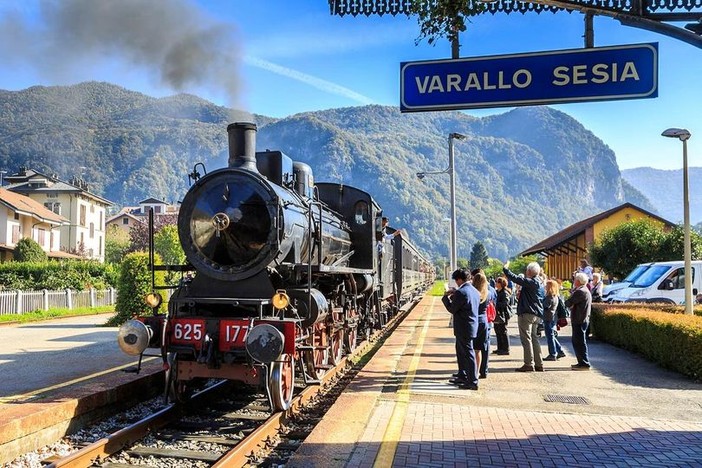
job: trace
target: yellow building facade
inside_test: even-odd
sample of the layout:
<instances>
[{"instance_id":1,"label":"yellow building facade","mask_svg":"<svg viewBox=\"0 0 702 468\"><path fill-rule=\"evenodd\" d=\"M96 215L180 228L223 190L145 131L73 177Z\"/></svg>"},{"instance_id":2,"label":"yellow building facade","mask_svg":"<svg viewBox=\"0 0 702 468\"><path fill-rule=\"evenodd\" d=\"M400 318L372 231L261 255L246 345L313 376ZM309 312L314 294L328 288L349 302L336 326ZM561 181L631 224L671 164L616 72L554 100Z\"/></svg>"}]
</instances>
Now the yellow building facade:
<instances>
[{"instance_id":1,"label":"yellow building facade","mask_svg":"<svg viewBox=\"0 0 702 468\"><path fill-rule=\"evenodd\" d=\"M646 218L668 229L673 227L672 223L648 211L629 203L621 205L571 225L525 250L519 255L528 255L537 254L542 255L545 259L544 269L547 276L566 280L570 280L574 271L579 267L582 259L588 259L587 248L590 244L600 237L605 230L611 229L625 222Z\"/></svg>"}]
</instances>

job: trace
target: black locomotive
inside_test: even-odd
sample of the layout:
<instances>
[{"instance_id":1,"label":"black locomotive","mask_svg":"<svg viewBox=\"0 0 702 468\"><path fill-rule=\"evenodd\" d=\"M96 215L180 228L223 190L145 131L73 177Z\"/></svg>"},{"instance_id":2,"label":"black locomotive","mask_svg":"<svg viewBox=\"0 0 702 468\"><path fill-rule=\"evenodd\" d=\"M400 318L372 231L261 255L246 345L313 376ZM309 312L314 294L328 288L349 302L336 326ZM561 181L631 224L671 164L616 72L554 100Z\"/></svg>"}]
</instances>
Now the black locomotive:
<instances>
[{"instance_id":1,"label":"black locomotive","mask_svg":"<svg viewBox=\"0 0 702 468\"><path fill-rule=\"evenodd\" d=\"M160 348L167 370L167 393L178 401L187 396L197 378L223 378L263 386L274 410L285 410L290 406L297 371L306 385L316 381L373 329L381 327L397 310L427 289L434 280L434 268L404 236L398 236L391 242L382 240L381 209L369 194L354 187L332 183L315 184L311 168L277 151L255 152L256 125L249 122L228 125L229 167L197 177L181 204L178 220L179 238L193 274L185 275L169 299L167 314L158 314L159 295L149 295L154 315L127 322L120 330L118 341L124 352L140 356L147 347Z\"/></svg>"}]
</instances>

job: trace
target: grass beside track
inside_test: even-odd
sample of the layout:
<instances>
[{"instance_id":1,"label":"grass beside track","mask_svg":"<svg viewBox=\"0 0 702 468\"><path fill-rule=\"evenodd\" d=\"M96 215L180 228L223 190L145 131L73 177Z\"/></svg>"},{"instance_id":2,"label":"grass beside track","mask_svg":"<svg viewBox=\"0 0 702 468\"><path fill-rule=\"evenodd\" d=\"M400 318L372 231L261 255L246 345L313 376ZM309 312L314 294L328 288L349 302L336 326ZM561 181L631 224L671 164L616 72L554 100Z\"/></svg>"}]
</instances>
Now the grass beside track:
<instances>
[{"instance_id":1,"label":"grass beside track","mask_svg":"<svg viewBox=\"0 0 702 468\"><path fill-rule=\"evenodd\" d=\"M72 309L51 309L47 311L35 311L22 314L14 314L0 315L0 324L17 323L25 323L60 318L108 313L112 313L115 311L114 306L101 306L92 308L88 307Z\"/></svg>"},{"instance_id":2,"label":"grass beside track","mask_svg":"<svg viewBox=\"0 0 702 468\"><path fill-rule=\"evenodd\" d=\"M432 296L443 296L445 289L446 281L442 280L440 280L435 282L428 294Z\"/></svg>"}]
</instances>

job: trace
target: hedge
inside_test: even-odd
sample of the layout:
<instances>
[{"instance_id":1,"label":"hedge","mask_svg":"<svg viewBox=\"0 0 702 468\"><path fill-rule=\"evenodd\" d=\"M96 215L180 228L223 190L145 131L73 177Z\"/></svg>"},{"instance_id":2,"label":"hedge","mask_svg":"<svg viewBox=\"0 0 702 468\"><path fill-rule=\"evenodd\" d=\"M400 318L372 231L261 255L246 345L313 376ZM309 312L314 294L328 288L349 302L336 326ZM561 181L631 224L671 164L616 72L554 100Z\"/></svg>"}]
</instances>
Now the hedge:
<instances>
[{"instance_id":1,"label":"hedge","mask_svg":"<svg viewBox=\"0 0 702 468\"><path fill-rule=\"evenodd\" d=\"M662 366L698 380L702 378L702 310L696 310L693 316L681 314L683 308L672 306L658 306L639 304L613 305L593 304L592 323L594 332L598 339L616 346L638 353Z\"/></svg>"},{"instance_id":2,"label":"hedge","mask_svg":"<svg viewBox=\"0 0 702 468\"><path fill-rule=\"evenodd\" d=\"M0 263L0 289L40 290L44 289L53 290L69 289L78 290L86 290L90 288L101 289L117 286L118 271L115 266L100 263L96 261L76 260L65 260L63 261L41 262L16 262L16 261Z\"/></svg>"}]
</instances>

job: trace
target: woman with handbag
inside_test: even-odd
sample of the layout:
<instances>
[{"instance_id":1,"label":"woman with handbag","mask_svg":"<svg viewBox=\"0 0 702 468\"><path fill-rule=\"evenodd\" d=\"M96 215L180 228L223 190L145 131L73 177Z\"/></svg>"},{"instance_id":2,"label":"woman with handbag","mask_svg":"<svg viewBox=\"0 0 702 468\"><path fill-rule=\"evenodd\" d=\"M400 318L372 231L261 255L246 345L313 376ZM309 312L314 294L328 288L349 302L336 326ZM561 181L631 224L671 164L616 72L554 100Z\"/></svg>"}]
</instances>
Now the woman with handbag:
<instances>
[{"instance_id":1,"label":"woman with handbag","mask_svg":"<svg viewBox=\"0 0 702 468\"><path fill-rule=\"evenodd\" d=\"M560 288L558 282L554 280L547 280L545 286L545 295L543 303L544 313L543 321L549 354L542 360L547 361L555 361L560 358L565 357L562 347L557 338L556 327L558 317L556 312L561 300L559 292Z\"/></svg>"}]
</instances>

